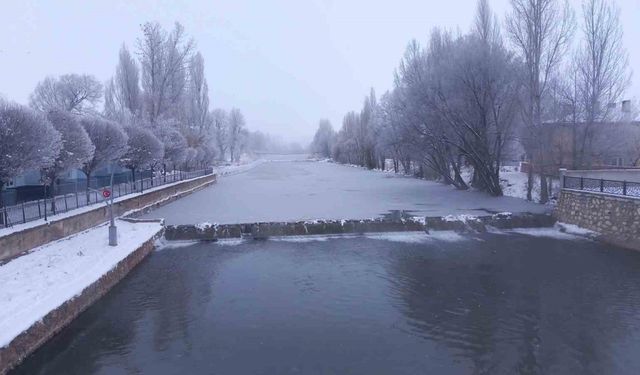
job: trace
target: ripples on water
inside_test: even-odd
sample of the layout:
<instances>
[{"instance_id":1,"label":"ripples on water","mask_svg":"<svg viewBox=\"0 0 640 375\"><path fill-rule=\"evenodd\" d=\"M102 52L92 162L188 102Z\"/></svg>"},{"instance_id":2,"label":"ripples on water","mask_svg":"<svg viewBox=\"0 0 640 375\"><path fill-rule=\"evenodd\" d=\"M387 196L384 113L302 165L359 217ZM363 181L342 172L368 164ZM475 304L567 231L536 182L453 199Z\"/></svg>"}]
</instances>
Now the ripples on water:
<instances>
[{"instance_id":1,"label":"ripples on water","mask_svg":"<svg viewBox=\"0 0 640 375\"><path fill-rule=\"evenodd\" d=\"M488 234L474 238L443 236L439 239L423 239L415 234L399 234L317 240L244 242L225 245L211 243L165 249L154 254L110 293L28 360L16 373L43 374L137 373L312 374L640 374L640 254L581 240L563 240L518 234L506 235Z\"/></svg>"}]
</instances>

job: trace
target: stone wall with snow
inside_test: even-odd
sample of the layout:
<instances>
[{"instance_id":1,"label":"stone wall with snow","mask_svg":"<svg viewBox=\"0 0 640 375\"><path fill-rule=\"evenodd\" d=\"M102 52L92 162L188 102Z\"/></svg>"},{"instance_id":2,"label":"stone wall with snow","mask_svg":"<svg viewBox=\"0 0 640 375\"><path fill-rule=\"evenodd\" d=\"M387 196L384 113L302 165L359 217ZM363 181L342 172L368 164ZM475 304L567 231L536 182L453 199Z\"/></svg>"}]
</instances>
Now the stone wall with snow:
<instances>
[{"instance_id":1,"label":"stone wall with snow","mask_svg":"<svg viewBox=\"0 0 640 375\"><path fill-rule=\"evenodd\" d=\"M583 228L598 232L602 240L624 247L633 249L640 250L640 199L599 193L564 189L561 192L556 211L556 216L560 222L578 225Z\"/></svg>"}]
</instances>

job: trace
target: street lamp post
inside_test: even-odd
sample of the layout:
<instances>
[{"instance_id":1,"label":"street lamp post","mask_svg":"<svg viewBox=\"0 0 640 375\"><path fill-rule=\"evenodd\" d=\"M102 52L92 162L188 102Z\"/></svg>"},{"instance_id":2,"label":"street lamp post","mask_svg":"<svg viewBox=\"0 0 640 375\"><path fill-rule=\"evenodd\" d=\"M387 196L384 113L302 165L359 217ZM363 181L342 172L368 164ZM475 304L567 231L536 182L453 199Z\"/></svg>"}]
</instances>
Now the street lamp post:
<instances>
[{"instance_id":1,"label":"street lamp post","mask_svg":"<svg viewBox=\"0 0 640 375\"><path fill-rule=\"evenodd\" d=\"M110 180L110 200L108 204L109 206L110 221L109 230L109 246L117 246L117 228L115 224L113 209L113 188L114 170L112 169Z\"/></svg>"}]
</instances>

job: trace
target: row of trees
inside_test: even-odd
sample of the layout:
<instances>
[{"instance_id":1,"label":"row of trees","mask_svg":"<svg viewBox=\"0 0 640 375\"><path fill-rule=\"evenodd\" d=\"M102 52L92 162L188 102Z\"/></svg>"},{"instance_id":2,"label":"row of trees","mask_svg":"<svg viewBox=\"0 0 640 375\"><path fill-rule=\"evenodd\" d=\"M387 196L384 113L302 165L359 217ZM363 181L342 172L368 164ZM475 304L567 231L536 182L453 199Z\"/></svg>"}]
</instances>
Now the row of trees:
<instances>
[{"instance_id":1,"label":"row of trees","mask_svg":"<svg viewBox=\"0 0 640 375\"><path fill-rule=\"evenodd\" d=\"M195 42L186 35L182 26L178 23L169 33L156 23L147 23L142 26L142 35L138 38L135 59L124 44L120 50L115 75L103 85L92 75L68 74L57 77L47 77L37 84L29 99L29 108L4 100L0 101L0 191L9 180L29 170L40 170L45 185L55 186L56 179L69 170L81 169L87 177L87 190L92 175L98 168L118 164L130 170L134 181L138 170L166 171L172 169L190 169L202 167L216 160L237 161L251 138L243 115L239 109L210 109L207 81L204 72L204 58L195 49Z\"/></svg>"},{"instance_id":2,"label":"row of trees","mask_svg":"<svg viewBox=\"0 0 640 375\"><path fill-rule=\"evenodd\" d=\"M394 75L394 88L377 100L374 92L365 98L361 111L347 113L338 132L334 131L327 120L321 120L312 145L314 152L341 162L357 164L371 168L385 168L385 160L391 159L396 170L410 171L415 164L422 176L439 179L460 189L467 189L469 182L462 178L461 170L464 164L473 168L472 186L496 196L502 195L499 167L514 144L522 145L531 164L527 197L531 200L534 168L540 172L541 202L547 202L548 194L544 171L549 164L550 142L544 136L544 127L551 123L572 121L583 124L578 133L576 167L584 166L593 146L593 135L598 124L612 119L613 113L606 104L619 101L630 81L627 56L621 41L622 31L615 5L610 0L584 0L582 7L582 39L574 42L575 16L567 2L559 0L511 0L511 8L503 28L486 0L479 0L474 25L470 32L460 35L439 29L433 30L425 47L413 40L408 46Z\"/></svg>"}]
</instances>

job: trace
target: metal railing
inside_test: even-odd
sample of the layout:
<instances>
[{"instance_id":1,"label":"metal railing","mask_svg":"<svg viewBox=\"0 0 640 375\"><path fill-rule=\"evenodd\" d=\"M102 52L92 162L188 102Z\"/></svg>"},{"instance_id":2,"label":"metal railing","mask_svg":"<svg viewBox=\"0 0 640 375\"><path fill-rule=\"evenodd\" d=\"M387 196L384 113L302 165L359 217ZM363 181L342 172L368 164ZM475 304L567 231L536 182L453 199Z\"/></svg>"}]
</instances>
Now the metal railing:
<instances>
[{"instance_id":1,"label":"metal railing","mask_svg":"<svg viewBox=\"0 0 640 375\"><path fill-rule=\"evenodd\" d=\"M611 194L616 195L636 197L640 197L640 183L636 182L613 180L568 176L564 176L563 183L563 188L578 190Z\"/></svg>"},{"instance_id":2,"label":"metal railing","mask_svg":"<svg viewBox=\"0 0 640 375\"><path fill-rule=\"evenodd\" d=\"M51 187L42 186L42 199L26 201L10 206L0 207L0 228L7 227L17 224L24 223L56 215L79 208L105 202L101 191L111 187L106 183L97 183L93 180L88 191L85 180L77 183L61 184L56 186L56 191L63 193L53 196L45 190ZM114 183L111 194L116 198L134 193L142 193L146 190L159 186L193 178L213 174L212 167L200 170L192 171L174 171L152 177L118 183Z\"/></svg>"}]
</instances>

